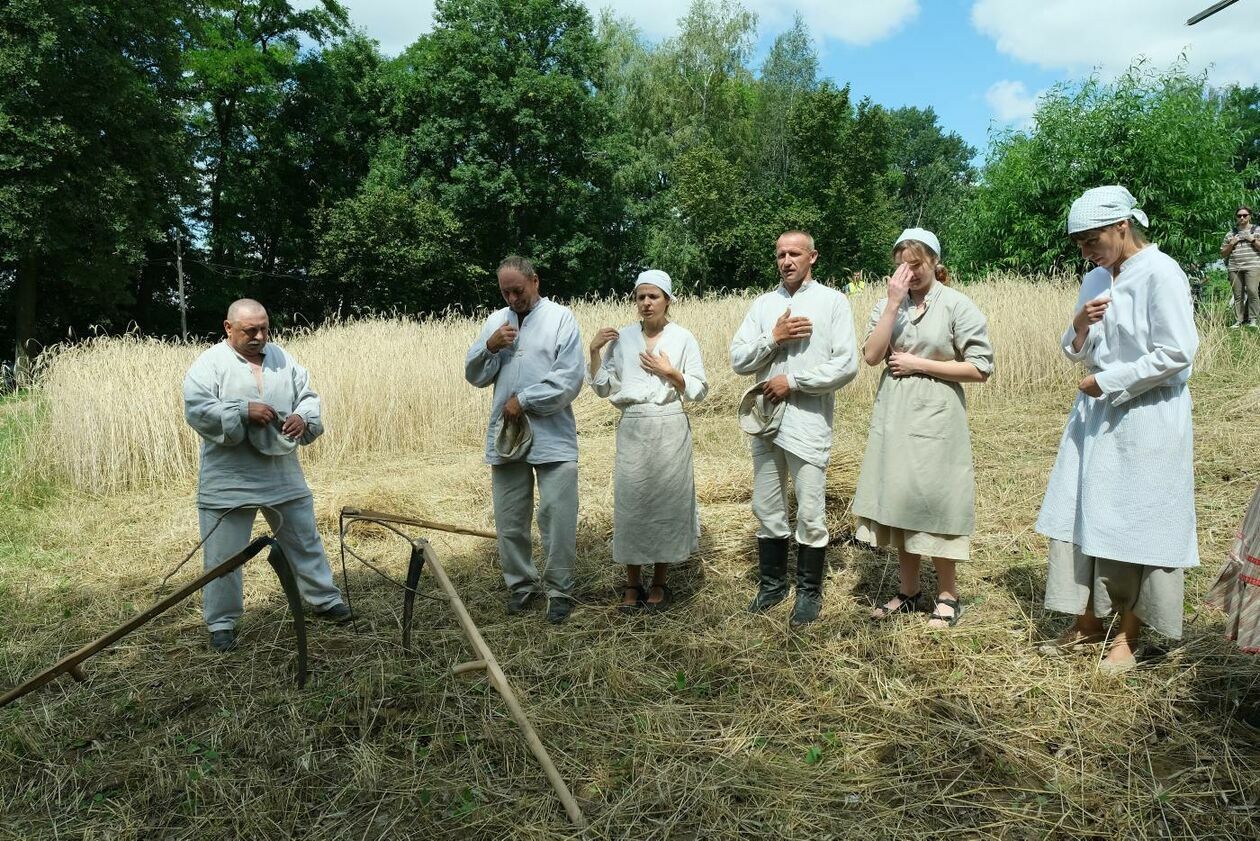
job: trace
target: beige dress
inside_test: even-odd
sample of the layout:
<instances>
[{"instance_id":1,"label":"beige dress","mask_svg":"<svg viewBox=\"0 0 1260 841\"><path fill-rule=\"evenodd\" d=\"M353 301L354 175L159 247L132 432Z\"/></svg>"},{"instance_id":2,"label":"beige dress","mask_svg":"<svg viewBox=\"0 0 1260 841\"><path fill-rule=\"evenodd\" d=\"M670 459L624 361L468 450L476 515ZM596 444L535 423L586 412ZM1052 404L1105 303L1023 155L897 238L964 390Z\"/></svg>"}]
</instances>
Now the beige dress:
<instances>
[{"instance_id":1,"label":"beige dress","mask_svg":"<svg viewBox=\"0 0 1260 841\"><path fill-rule=\"evenodd\" d=\"M883 370L875 400L866 450L852 507L858 518L857 538L875 546L890 547L936 558L963 560L970 558L970 535L974 529L974 477L964 392L960 384L922 375L898 378ZM893 327L890 349L937 361L967 361L985 375L993 371L993 352L984 315L965 295L938 282L927 292L924 310L919 314L908 296L900 305ZM886 297L874 306L867 328L868 338L888 304Z\"/></svg>"}]
</instances>

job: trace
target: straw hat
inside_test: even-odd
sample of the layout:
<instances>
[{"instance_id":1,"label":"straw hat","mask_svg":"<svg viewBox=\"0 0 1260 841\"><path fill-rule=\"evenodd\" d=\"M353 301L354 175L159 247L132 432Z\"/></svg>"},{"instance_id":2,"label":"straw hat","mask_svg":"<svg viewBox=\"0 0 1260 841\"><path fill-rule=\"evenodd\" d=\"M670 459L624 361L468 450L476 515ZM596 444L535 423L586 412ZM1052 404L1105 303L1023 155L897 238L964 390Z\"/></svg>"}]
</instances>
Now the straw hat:
<instances>
[{"instance_id":1,"label":"straw hat","mask_svg":"<svg viewBox=\"0 0 1260 841\"><path fill-rule=\"evenodd\" d=\"M501 417L495 436L495 450L501 458L511 461L517 461L523 459L528 452L532 444L532 430L527 416L523 412L514 422Z\"/></svg>"},{"instance_id":2,"label":"straw hat","mask_svg":"<svg viewBox=\"0 0 1260 841\"><path fill-rule=\"evenodd\" d=\"M751 435L763 438L775 438L781 425L786 406L785 402L774 403L764 393L765 382L761 381L747 389L741 399L738 412L741 429Z\"/></svg>"}]
</instances>

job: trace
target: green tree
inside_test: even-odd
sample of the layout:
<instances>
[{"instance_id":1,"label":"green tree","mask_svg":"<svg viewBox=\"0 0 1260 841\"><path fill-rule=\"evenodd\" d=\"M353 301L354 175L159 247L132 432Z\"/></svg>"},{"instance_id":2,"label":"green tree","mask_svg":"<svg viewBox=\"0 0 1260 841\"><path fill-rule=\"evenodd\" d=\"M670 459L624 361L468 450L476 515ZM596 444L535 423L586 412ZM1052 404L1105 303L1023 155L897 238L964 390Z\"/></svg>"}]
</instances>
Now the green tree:
<instances>
[{"instance_id":1,"label":"green tree","mask_svg":"<svg viewBox=\"0 0 1260 841\"><path fill-rule=\"evenodd\" d=\"M801 97L817 87L818 58L802 16L798 12L791 29L777 37L762 67L759 79L759 106L757 118L757 130L762 142L760 166L762 177L771 182L788 178L792 167L791 149L789 141L789 120Z\"/></svg>"},{"instance_id":2,"label":"green tree","mask_svg":"<svg viewBox=\"0 0 1260 841\"><path fill-rule=\"evenodd\" d=\"M189 19L188 5L174 0L9 0L0 7L0 286L13 319L17 361L25 369L37 341L62 337L66 330L109 323L127 306L129 290L150 243L161 240L178 219L177 200L190 175L178 107L181 84L180 52L187 35L178 22Z\"/></svg>"},{"instance_id":3,"label":"green tree","mask_svg":"<svg viewBox=\"0 0 1260 841\"><path fill-rule=\"evenodd\" d=\"M211 262L221 265L235 262L243 256L258 256L257 244L245 242L245 223L257 192L253 174L263 138L298 67L303 38L319 44L343 32L347 24L346 10L334 0L319 0L310 7L297 8L288 0L201 0L205 4L193 25L197 44L184 55L193 91L190 127L197 142L196 163L205 174L205 194L194 213L203 225Z\"/></svg>"},{"instance_id":4,"label":"green tree","mask_svg":"<svg viewBox=\"0 0 1260 841\"><path fill-rule=\"evenodd\" d=\"M601 146L609 128L606 107L598 94L605 62L586 8L575 0L438 0L433 30L399 59L414 77L399 89L404 98L388 107L400 119L395 131L407 139L406 161L414 195L433 195L445 210L459 220L467 243L466 263L482 267L478 276L461 279L462 299L431 302L433 307L492 301L486 279L501 257L515 250L535 257L551 294L582 294L608 270L599 242L620 208L610 198L613 167Z\"/></svg>"},{"instance_id":5,"label":"green tree","mask_svg":"<svg viewBox=\"0 0 1260 841\"><path fill-rule=\"evenodd\" d=\"M807 203L817 209L811 214L819 220L811 228L821 252L817 273L821 276L847 277L853 271L886 271L892 241L899 228L889 189L889 175L892 128L887 112L866 99L853 107L848 87L839 88L825 81L818 88L801 98L791 119L795 166L786 191L798 203Z\"/></svg>"},{"instance_id":6,"label":"green tree","mask_svg":"<svg viewBox=\"0 0 1260 841\"><path fill-rule=\"evenodd\" d=\"M403 160L406 150L401 140L383 142L373 160L371 171L354 195L324 209L320 214L318 256L313 267L324 297L336 311L351 312L397 310L422 312L440 308L445 302L469 301L466 278L483 276L485 270L460 262L466 248L459 220L424 189L423 182L406 179Z\"/></svg>"},{"instance_id":7,"label":"green tree","mask_svg":"<svg viewBox=\"0 0 1260 841\"><path fill-rule=\"evenodd\" d=\"M241 150L234 181L241 186L232 192L238 252L233 265L240 270L231 284L216 283L198 290L197 303L217 315L230 298L247 292L263 298L277 311L302 311L309 319L337 306L336 294L324 278L311 274L319 249L319 227L322 211L356 195L368 173L375 149L382 139L381 109L385 96L381 72L382 62L375 43L361 34L352 34L317 51L304 52L291 68L291 81L282 87L274 109L257 122L255 141Z\"/></svg>"},{"instance_id":8,"label":"green tree","mask_svg":"<svg viewBox=\"0 0 1260 841\"><path fill-rule=\"evenodd\" d=\"M1004 134L994 141L964 223L956 235L961 263L977 267L1044 271L1079 265L1079 256L1065 234L1065 216L1072 200L1089 187L1117 183L1128 186L1152 220L1152 237L1164 251L1185 264L1203 264L1217 258L1223 211L1243 193L1244 176L1232 164L1242 136L1235 123L1215 99L1207 95L1203 76L1190 76L1179 67L1157 72L1141 61L1111 84L1092 77L1077 87L1062 85L1052 89L1039 104L1031 131Z\"/></svg>"},{"instance_id":9,"label":"green tree","mask_svg":"<svg viewBox=\"0 0 1260 841\"><path fill-rule=\"evenodd\" d=\"M1245 174L1245 189L1252 194L1260 190L1260 86L1243 87L1235 85L1227 88L1222 97L1222 107L1229 113L1239 129L1240 140L1235 157L1235 170Z\"/></svg>"},{"instance_id":10,"label":"green tree","mask_svg":"<svg viewBox=\"0 0 1260 841\"><path fill-rule=\"evenodd\" d=\"M975 169L970 162L977 152L956 133L946 133L938 123L937 115L932 108L903 107L888 112L894 140L892 155L893 178L896 184L896 205L903 227L920 226L946 234L976 177Z\"/></svg>"}]
</instances>

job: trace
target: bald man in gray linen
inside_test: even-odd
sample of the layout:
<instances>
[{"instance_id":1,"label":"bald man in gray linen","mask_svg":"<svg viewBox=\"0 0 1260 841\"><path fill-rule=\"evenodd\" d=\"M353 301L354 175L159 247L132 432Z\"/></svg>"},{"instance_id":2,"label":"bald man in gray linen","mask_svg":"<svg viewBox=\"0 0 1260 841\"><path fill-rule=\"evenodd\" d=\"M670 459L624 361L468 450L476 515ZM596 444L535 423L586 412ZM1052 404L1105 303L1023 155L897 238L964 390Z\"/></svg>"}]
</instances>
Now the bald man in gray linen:
<instances>
[{"instance_id":1,"label":"bald man in gray linen","mask_svg":"<svg viewBox=\"0 0 1260 841\"><path fill-rule=\"evenodd\" d=\"M300 593L318 617L344 623L352 616L335 584L315 521L312 497L299 462L296 448L312 443L323 431L319 396L309 387L309 373L284 350L269 342L269 320L265 307L250 298L233 302L224 321L225 339L201 354L186 375L183 386L185 418L202 440L197 499L206 570L241 551L249 542L257 512L261 508L295 574ZM243 611L243 576L239 569L204 586L203 611L213 650L225 652L236 647L235 626Z\"/></svg>"}]
</instances>

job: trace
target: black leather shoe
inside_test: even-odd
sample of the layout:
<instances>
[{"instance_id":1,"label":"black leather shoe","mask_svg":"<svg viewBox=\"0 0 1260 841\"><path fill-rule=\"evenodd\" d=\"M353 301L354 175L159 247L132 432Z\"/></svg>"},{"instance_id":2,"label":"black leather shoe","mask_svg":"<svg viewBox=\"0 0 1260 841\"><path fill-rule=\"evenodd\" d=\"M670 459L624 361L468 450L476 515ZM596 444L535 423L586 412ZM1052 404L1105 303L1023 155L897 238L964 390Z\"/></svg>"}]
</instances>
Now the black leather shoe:
<instances>
[{"instance_id":1,"label":"black leather shoe","mask_svg":"<svg viewBox=\"0 0 1260 841\"><path fill-rule=\"evenodd\" d=\"M210 647L215 651L221 653L227 653L237 648L237 643L233 629L224 629L210 632Z\"/></svg>"},{"instance_id":2,"label":"black leather shoe","mask_svg":"<svg viewBox=\"0 0 1260 841\"><path fill-rule=\"evenodd\" d=\"M569 598L558 597L548 599L547 620L549 623L557 625L566 622L572 610L573 604Z\"/></svg>"},{"instance_id":3,"label":"black leather shoe","mask_svg":"<svg viewBox=\"0 0 1260 841\"><path fill-rule=\"evenodd\" d=\"M811 547L798 544L796 601L789 622L790 626L797 627L811 623L817 619L821 611L822 603L822 589L826 551L826 547Z\"/></svg>"},{"instance_id":4,"label":"black leather shoe","mask_svg":"<svg viewBox=\"0 0 1260 841\"><path fill-rule=\"evenodd\" d=\"M337 624L341 624L352 620L352 613L349 607L344 603L340 602L326 609L315 611L313 614L316 618Z\"/></svg>"},{"instance_id":5,"label":"black leather shoe","mask_svg":"<svg viewBox=\"0 0 1260 841\"><path fill-rule=\"evenodd\" d=\"M747 608L750 613L764 613L784 600L789 592L787 572L788 539L758 538L759 590Z\"/></svg>"},{"instance_id":6,"label":"black leather shoe","mask_svg":"<svg viewBox=\"0 0 1260 841\"><path fill-rule=\"evenodd\" d=\"M505 603L505 609L510 614L517 615L522 614L528 611L531 604L534 600L540 594L534 591L516 591L511 593Z\"/></svg>"}]
</instances>

